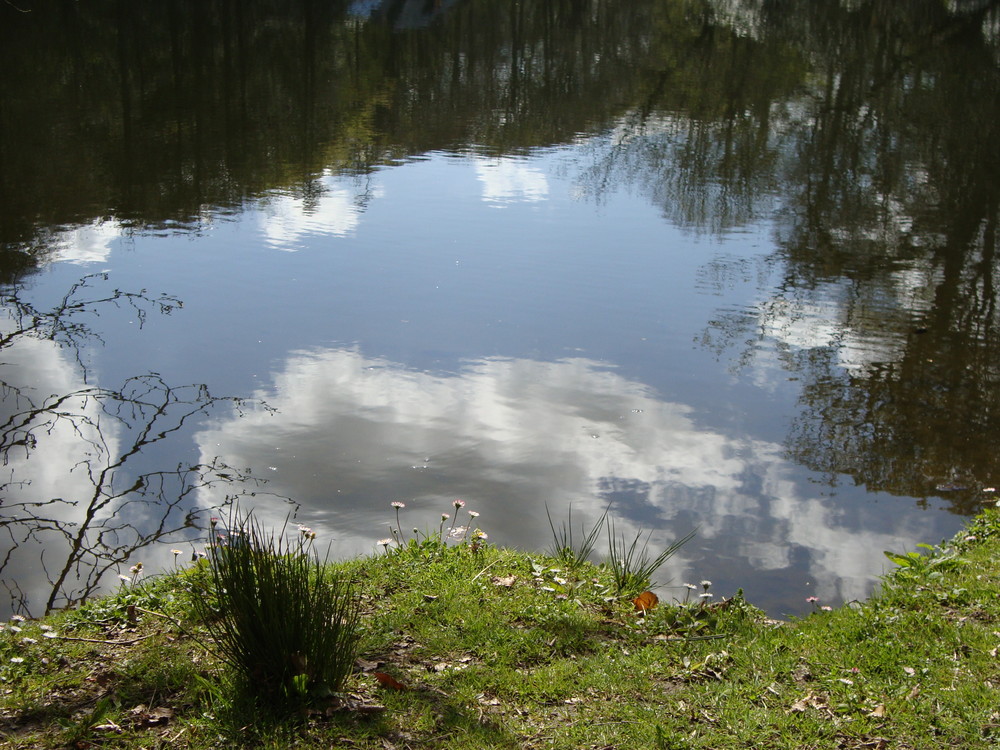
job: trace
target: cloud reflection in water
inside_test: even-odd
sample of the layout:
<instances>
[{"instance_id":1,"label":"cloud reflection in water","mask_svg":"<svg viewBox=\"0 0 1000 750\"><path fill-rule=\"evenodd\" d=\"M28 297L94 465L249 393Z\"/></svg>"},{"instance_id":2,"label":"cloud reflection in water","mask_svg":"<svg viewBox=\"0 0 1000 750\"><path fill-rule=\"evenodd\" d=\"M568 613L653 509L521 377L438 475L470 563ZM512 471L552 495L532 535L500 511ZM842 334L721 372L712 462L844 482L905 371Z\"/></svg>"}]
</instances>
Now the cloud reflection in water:
<instances>
[{"instance_id":1,"label":"cloud reflection in water","mask_svg":"<svg viewBox=\"0 0 1000 750\"><path fill-rule=\"evenodd\" d=\"M338 179L332 176L324 176L311 186L313 191L307 195L284 193L275 193L262 202L259 220L261 231L268 245L276 249L291 252L300 251L306 238L312 235L328 235L341 237L353 234L359 226L366 202L383 194L379 186L369 188L368 195L360 195L340 185Z\"/></svg>"},{"instance_id":2,"label":"cloud reflection in water","mask_svg":"<svg viewBox=\"0 0 1000 750\"><path fill-rule=\"evenodd\" d=\"M572 502L574 518L595 520L610 501L622 529L654 528L651 546L664 545L698 525L698 537L669 564L663 575L673 581L706 578L735 581L752 593L754 576L799 566L795 579L815 582L807 592L773 593L797 601L811 592L830 602L866 596L884 561L882 549L907 547L929 530L920 520L880 519L878 523L852 521L852 513L804 493L810 489L783 458L782 446L699 428L690 407L661 400L649 387L624 377L605 364L577 357L553 362L498 358L475 361L455 375L415 371L347 348L295 353L276 377L273 393L256 393L279 411L275 414L260 411L216 424L198 436L204 461L218 454L227 462L269 476L270 490L301 503L299 519L333 538L335 555L372 552L376 538L386 537L393 499L408 503L403 525L433 526L455 497L465 499L493 541L539 550L551 543L544 503L561 519ZM271 505L256 509L265 521L281 522L288 508Z\"/></svg>"},{"instance_id":3,"label":"cloud reflection in water","mask_svg":"<svg viewBox=\"0 0 1000 750\"><path fill-rule=\"evenodd\" d=\"M16 600L22 593L34 614L39 614L51 587L51 578L60 571L70 550L69 542L46 518L55 518L65 525L82 523L94 489L87 462L96 470L100 469L94 446L99 444L111 455L120 452L120 434L114 421L102 420L100 405L94 398L76 397L64 401L56 412L74 416L52 419L43 412L37 419L25 421L25 414L32 408L13 391L5 390L0 403L0 415L10 449L3 456L3 486L0 495L0 577L4 590L0 597L0 614L9 615L8 589ZM3 349L0 377L4 384L22 388L21 392L39 406L49 394L71 394L87 387L68 351L54 341L17 335ZM23 424L33 428L35 443L30 449L9 444L18 434L13 425ZM99 520L113 513L113 506L98 511ZM11 325L4 323L4 335L10 335Z\"/></svg>"},{"instance_id":4,"label":"cloud reflection in water","mask_svg":"<svg viewBox=\"0 0 1000 750\"><path fill-rule=\"evenodd\" d=\"M475 160L476 177L482 184L482 197L484 201L497 207L516 202L537 202L546 200L549 195L548 179L546 173L524 161L508 157L493 159L479 158Z\"/></svg>"}]
</instances>

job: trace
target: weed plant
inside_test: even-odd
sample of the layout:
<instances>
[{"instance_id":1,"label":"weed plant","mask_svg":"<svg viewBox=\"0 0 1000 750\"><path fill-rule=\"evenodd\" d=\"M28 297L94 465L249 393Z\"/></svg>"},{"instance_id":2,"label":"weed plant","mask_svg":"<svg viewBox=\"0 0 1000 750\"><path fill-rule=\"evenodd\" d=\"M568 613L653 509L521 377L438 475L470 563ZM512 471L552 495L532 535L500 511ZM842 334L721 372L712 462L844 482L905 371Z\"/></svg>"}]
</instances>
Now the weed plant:
<instances>
[{"instance_id":1,"label":"weed plant","mask_svg":"<svg viewBox=\"0 0 1000 750\"><path fill-rule=\"evenodd\" d=\"M553 538L553 544L550 550L550 555L572 568L587 561L592 553L602 529L607 519L610 504L588 532L583 533L582 538L574 536L572 517L572 505L570 504L567 515L567 519L557 528L546 503L545 510ZM585 531L581 525L581 532Z\"/></svg>"},{"instance_id":2,"label":"weed plant","mask_svg":"<svg viewBox=\"0 0 1000 750\"><path fill-rule=\"evenodd\" d=\"M353 667L357 646L358 600L349 581L336 575L312 550L316 533L302 526L292 542L286 538L287 524L278 534L266 533L252 515L240 515L237 509L230 518L228 536L222 533L209 551L210 572L207 591L193 597L193 607L213 640L212 648L233 672L237 704L282 714L299 709L341 690Z\"/></svg>"},{"instance_id":3,"label":"weed plant","mask_svg":"<svg viewBox=\"0 0 1000 750\"><path fill-rule=\"evenodd\" d=\"M622 535L617 535L613 518L609 517L610 503L593 526L580 537L574 536L572 518L572 506L570 506L567 519L557 527L547 507L546 512L553 540L549 555L558 560L571 571L575 571L585 564L592 553L602 529L607 529L608 539L608 552L606 564L611 570L616 594L630 598L650 587L652 576L678 550L694 536L694 531L668 547L655 557L651 557L648 551L648 543L652 532L647 532L644 540L641 528L630 542Z\"/></svg>"},{"instance_id":4,"label":"weed plant","mask_svg":"<svg viewBox=\"0 0 1000 750\"><path fill-rule=\"evenodd\" d=\"M634 596L649 588L653 575L664 563L695 535L695 531L674 542L653 558L649 555L648 544L652 532L647 532L645 540L642 539L643 531L639 530L629 543L625 535L617 535L613 519L608 518L606 524L608 539L608 565L611 571L617 593L626 596Z\"/></svg>"}]
</instances>

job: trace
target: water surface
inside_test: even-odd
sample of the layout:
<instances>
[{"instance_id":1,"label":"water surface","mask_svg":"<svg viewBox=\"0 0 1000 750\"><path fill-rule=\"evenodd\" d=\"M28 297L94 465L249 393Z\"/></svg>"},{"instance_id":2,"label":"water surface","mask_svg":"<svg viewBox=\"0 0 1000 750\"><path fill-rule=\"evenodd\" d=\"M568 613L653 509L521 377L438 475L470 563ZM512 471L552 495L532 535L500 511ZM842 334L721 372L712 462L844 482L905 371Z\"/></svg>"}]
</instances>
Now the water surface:
<instances>
[{"instance_id":1,"label":"water surface","mask_svg":"<svg viewBox=\"0 0 1000 750\"><path fill-rule=\"evenodd\" d=\"M652 551L697 528L697 536L663 569L663 583L710 580L720 596L739 589L774 615L804 614L808 595L832 605L866 596L888 563L882 553L949 537L1000 481L991 437L997 430L996 259L1000 18L996 3L915 3L903 11L880 3L590 2L527 4L467 2L207 3L193 15L183 3L38 5L0 9L0 238L6 287L2 369L6 398L3 576L14 608L57 606L142 560L152 569L200 547L206 515L229 495L278 525L292 512L343 555L373 552L395 522L390 501L406 502L403 526L433 528L459 497L494 542L541 550L552 542L545 510L589 524L609 506L622 531L650 530Z\"/></svg>"}]
</instances>

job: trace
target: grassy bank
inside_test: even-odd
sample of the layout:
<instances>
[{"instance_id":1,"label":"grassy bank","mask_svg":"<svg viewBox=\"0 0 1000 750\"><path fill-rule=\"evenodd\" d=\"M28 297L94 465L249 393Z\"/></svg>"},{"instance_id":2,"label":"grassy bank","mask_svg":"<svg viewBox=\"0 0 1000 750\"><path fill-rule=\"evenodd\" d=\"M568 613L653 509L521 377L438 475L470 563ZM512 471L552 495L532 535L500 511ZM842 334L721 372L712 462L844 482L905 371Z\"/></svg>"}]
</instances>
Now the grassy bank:
<instances>
[{"instance_id":1,"label":"grassy bank","mask_svg":"<svg viewBox=\"0 0 1000 750\"><path fill-rule=\"evenodd\" d=\"M11 621L0 632L0 745L12 748L74 747L171 748L255 747L350 748L992 748L1000 739L998 647L1000 643L1000 513L990 509L950 543L923 556L912 555L884 581L880 593L864 604L816 613L792 624L770 621L734 592L717 592L707 582L641 613L631 601L612 596L613 582L607 569L584 565L573 571L558 559L494 548L482 543L444 549L428 545L352 561L341 567L358 582L362 594L361 657L344 693L288 722L269 722L240 711L229 698L225 671L197 639L203 628L189 615L192 583L205 574L204 564L144 583L123 585L120 593L41 621Z\"/></svg>"}]
</instances>

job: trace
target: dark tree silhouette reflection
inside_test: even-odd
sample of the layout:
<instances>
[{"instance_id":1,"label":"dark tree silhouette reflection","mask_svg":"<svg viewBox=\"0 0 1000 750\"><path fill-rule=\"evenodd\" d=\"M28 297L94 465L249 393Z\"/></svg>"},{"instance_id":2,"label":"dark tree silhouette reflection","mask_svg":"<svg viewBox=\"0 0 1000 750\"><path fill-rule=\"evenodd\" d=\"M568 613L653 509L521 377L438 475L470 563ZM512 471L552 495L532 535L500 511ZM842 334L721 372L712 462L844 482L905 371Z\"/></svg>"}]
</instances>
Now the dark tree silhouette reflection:
<instances>
[{"instance_id":1,"label":"dark tree silhouette reflection","mask_svg":"<svg viewBox=\"0 0 1000 750\"><path fill-rule=\"evenodd\" d=\"M707 345L736 351L738 367L775 364L803 382L798 409L786 441L789 456L835 481L844 474L870 489L921 498L941 495L959 513L974 512L984 490L1000 483L1000 464L989 437L1000 429L1000 335L996 288L1000 207L997 103L1000 99L995 39L988 31L996 21L997 3L982 3L963 14L947 12L942 6L922 2L920 14L884 3L869 3L853 9L828 4L825 37L798 41L805 19L776 14L766 26L769 38L803 46L817 63L811 93L783 170L787 195L774 221L778 248L759 268L767 277L765 297L749 310L722 310L706 332ZM746 276L747 268L737 265L729 273ZM819 4L797 12L820 13Z\"/></svg>"}]
</instances>

